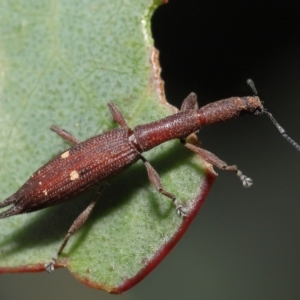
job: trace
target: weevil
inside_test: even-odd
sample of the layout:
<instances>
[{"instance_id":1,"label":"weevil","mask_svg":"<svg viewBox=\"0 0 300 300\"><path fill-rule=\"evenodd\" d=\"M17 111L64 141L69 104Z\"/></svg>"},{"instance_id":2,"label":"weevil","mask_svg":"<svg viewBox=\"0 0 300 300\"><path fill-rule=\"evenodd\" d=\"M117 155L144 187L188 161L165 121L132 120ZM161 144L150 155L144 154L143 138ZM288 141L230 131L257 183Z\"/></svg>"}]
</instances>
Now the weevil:
<instances>
[{"instance_id":1,"label":"weevil","mask_svg":"<svg viewBox=\"0 0 300 300\"><path fill-rule=\"evenodd\" d=\"M72 146L51 160L35 172L19 190L5 200L0 203L0 208L9 207L6 211L0 212L0 219L12 216L35 211L67 201L72 196L96 183L102 184L110 178L120 173L140 159L146 167L149 179L158 192L170 199L173 203L179 216L184 217L189 213L180 203L174 195L164 189L158 174L142 154L147 151L169 140L178 139L186 148L199 155L206 161L220 169L234 172L242 182L244 187L250 187L253 183L251 178L246 176L234 165L229 165L210 152L188 142L187 137L198 130L203 126L236 118L245 113L253 115L267 114L278 128L282 135L300 151L300 146L290 138L264 107L258 96L244 97L233 97L208 104L202 108L198 108L196 93L191 93L183 102L180 111L163 119L146 124L137 126L132 129L128 126L121 112L113 103L107 104L114 121L119 124L119 128L110 130L81 142L69 132L53 125L50 129L72 144ZM58 250L49 263L45 264L45 269L49 272L54 270L55 262L67 243L71 235L85 223L99 197L100 191L87 207L75 220L69 229Z\"/></svg>"}]
</instances>

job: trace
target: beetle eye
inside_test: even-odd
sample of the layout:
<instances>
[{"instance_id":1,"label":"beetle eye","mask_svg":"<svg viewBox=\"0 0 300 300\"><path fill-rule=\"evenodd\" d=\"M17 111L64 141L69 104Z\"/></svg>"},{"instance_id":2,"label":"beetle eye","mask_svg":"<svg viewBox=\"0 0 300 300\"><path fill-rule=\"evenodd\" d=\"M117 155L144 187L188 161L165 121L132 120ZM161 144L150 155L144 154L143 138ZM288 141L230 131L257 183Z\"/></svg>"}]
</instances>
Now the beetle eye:
<instances>
[{"instance_id":1,"label":"beetle eye","mask_svg":"<svg viewBox=\"0 0 300 300\"><path fill-rule=\"evenodd\" d=\"M256 108L253 114L256 116L259 116L261 115L266 111L260 107L259 107L257 108Z\"/></svg>"}]
</instances>

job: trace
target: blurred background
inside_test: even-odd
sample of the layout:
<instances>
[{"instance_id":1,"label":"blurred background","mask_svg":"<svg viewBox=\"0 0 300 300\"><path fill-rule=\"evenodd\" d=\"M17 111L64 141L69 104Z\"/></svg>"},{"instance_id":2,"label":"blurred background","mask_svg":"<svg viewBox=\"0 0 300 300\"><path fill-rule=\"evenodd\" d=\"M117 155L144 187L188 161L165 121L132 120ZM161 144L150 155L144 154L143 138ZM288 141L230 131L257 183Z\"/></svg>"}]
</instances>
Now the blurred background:
<instances>
[{"instance_id":1,"label":"blurred background","mask_svg":"<svg viewBox=\"0 0 300 300\"><path fill-rule=\"evenodd\" d=\"M201 129L200 136L203 147L211 151L230 164L237 164L243 172L254 179L254 186L246 190L233 175L218 171L219 175L204 205L186 234L170 254L153 272L134 288L121 296L112 295L86 287L74 279L67 270L61 269L50 275L45 273L29 274L3 274L0 279L0 299L41 299L75 299L111 299L119 297L124 300L143 299L232 299L300 299L300 239L299 235L300 221L300 154L280 136L276 129L266 117L246 117ZM170 0L168 4L160 6L152 18L152 28L155 45L159 49L162 72L168 101L179 107L184 97L192 91L197 93L200 106L213 101L233 96L253 95L245 80L250 77L255 81L259 94L265 105L274 115L290 136L300 143L300 2L295 0L226 1Z\"/></svg>"}]
</instances>

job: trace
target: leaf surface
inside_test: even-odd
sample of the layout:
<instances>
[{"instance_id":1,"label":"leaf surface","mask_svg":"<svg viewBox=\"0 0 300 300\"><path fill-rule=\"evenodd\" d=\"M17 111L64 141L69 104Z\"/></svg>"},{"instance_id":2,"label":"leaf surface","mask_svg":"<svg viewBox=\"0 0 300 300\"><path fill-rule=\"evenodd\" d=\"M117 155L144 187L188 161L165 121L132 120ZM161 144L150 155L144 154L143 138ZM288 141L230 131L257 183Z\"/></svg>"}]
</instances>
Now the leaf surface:
<instances>
[{"instance_id":1,"label":"leaf surface","mask_svg":"<svg viewBox=\"0 0 300 300\"><path fill-rule=\"evenodd\" d=\"M106 105L111 100L121 109L130 127L159 119L176 111L166 103L157 58L150 32L150 18L159 1L142 0L126 1L66 1L18 0L20 1L1 1L0 18L0 149L1 168L0 173L0 188L3 199L15 192L34 171L68 146L63 140L48 129L53 123L71 132L81 140L115 127ZM189 215L184 221L178 217L171 202L156 191L150 184L143 164L139 162L109 183L86 224L72 237L57 263L57 267L66 266L78 279L91 286L118 293L126 290L138 282L153 269L172 248L184 232L201 205L214 179L214 175L206 164L180 146L179 141L171 141L144 154L160 175L165 189L174 194L189 210ZM0 249L0 272L44 271L44 263L49 261L56 251L71 224L93 197L97 186L69 202L37 212L1 220Z\"/></svg>"}]
</instances>

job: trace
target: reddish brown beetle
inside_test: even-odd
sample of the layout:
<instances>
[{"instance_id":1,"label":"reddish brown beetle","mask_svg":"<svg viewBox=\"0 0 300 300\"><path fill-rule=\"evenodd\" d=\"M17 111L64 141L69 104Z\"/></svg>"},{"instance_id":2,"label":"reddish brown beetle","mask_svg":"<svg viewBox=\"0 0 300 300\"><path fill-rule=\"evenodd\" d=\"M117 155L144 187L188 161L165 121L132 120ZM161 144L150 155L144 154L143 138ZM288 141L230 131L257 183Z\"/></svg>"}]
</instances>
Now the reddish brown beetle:
<instances>
[{"instance_id":1,"label":"reddish brown beetle","mask_svg":"<svg viewBox=\"0 0 300 300\"><path fill-rule=\"evenodd\" d=\"M213 154L199 147L187 142L186 138L203 126L235 118L244 113L255 115L266 114L270 117L281 133L285 137L299 150L300 146L288 137L269 112L265 110L259 98L255 96L251 97L235 97L214 102L198 109L196 94L192 93L183 101L181 110L177 113L157 121L143 125L136 126L133 130L129 128L122 114L112 102L108 104L112 117L121 127L114 129L81 142L70 133L54 125L50 129L74 145L51 160L34 173L18 191L0 203L0 208L11 206L8 210L0 213L0 219L37 210L64 202L77 193L96 183L103 183L136 162L140 159L144 162L150 181L159 192L172 200L179 215L183 217L188 213L177 200L175 196L164 189L161 183L159 175L141 153L149 150L169 140L178 138L185 147L198 154L206 161L221 169L235 172L246 188L252 186L252 180L244 175L236 166L229 166ZM48 272L54 270L55 262L65 246L69 238L76 230L82 226L90 214L98 197L98 195L77 218L70 228L55 256L45 267Z\"/></svg>"}]
</instances>

